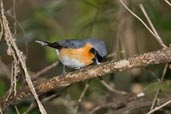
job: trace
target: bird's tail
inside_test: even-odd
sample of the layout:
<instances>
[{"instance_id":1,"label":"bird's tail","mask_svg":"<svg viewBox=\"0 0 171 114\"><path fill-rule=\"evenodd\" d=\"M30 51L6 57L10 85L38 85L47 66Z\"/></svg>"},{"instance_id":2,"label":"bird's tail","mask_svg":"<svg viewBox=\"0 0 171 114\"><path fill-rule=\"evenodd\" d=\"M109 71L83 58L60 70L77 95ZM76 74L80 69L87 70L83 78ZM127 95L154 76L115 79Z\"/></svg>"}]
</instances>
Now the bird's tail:
<instances>
[{"instance_id":1,"label":"bird's tail","mask_svg":"<svg viewBox=\"0 0 171 114\"><path fill-rule=\"evenodd\" d=\"M48 42L40 40L36 40L35 42L41 44L43 46L48 46L50 44Z\"/></svg>"},{"instance_id":2,"label":"bird's tail","mask_svg":"<svg viewBox=\"0 0 171 114\"><path fill-rule=\"evenodd\" d=\"M36 40L35 42L41 44L43 46L47 46L57 49L61 49L63 47L57 42L51 43L44 41L40 40Z\"/></svg>"}]
</instances>

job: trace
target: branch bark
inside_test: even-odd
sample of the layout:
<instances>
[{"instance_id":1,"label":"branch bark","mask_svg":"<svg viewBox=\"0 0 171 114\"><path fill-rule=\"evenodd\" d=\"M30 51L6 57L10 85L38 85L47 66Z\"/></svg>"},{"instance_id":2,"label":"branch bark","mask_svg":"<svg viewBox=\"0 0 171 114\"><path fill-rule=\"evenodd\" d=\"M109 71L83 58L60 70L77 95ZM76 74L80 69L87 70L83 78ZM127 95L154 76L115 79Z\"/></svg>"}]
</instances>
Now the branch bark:
<instances>
[{"instance_id":1,"label":"branch bark","mask_svg":"<svg viewBox=\"0 0 171 114\"><path fill-rule=\"evenodd\" d=\"M157 51L151 52L146 53L141 55L135 56L115 62L114 60L103 63L99 65L90 66L73 72L68 73L65 77L62 78L58 76L53 77L53 78L42 81L35 81L34 84L36 91L38 95L41 95L49 91L60 88L65 87L78 82L82 82L82 81L104 75L110 73L118 72L131 69L134 68L139 68L147 66L152 64L169 63L171 60L171 47L167 47ZM17 91L17 95L15 96L10 96L8 101L4 101L6 97L1 98L0 101L0 105L3 112L7 109L9 105L12 105L18 102L18 101L22 101L23 99L32 95L28 86L26 84L26 86Z\"/></svg>"}]
</instances>

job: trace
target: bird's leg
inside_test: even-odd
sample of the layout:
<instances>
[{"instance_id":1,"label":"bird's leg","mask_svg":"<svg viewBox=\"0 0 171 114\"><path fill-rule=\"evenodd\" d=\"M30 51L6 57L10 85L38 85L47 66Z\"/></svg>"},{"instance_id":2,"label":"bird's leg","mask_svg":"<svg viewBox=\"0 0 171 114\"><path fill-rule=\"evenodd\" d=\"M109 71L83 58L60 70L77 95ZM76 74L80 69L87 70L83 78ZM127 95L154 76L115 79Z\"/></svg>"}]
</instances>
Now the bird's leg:
<instances>
[{"instance_id":1,"label":"bird's leg","mask_svg":"<svg viewBox=\"0 0 171 114\"><path fill-rule=\"evenodd\" d=\"M95 61L97 65L101 64L95 56Z\"/></svg>"},{"instance_id":2,"label":"bird's leg","mask_svg":"<svg viewBox=\"0 0 171 114\"><path fill-rule=\"evenodd\" d=\"M65 69L65 65L61 64L63 65L62 77L66 75L67 73Z\"/></svg>"},{"instance_id":3,"label":"bird's leg","mask_svg":"<svg viewBox=\"0 0 171 114\"><path fill-rule=\"evenodd\" d=\"M93 48L90 50L95 56L94 61L95 61L98 66L100 63L98 60L97 55L98 55L96 50Z\"/></svg>"}]
</instances>

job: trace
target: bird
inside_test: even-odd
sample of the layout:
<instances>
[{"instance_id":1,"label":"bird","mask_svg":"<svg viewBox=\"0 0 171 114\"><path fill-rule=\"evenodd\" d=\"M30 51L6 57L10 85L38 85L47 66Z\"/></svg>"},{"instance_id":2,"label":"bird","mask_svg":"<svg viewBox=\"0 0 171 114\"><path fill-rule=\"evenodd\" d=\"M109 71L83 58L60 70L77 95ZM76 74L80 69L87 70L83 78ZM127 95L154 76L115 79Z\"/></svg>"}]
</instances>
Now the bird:
<instances>
[{"instance_id":1,"label":"bird","mask_svg":"<svg viewBox=\"0 0 171 114\"><path fill-rule=\"evenodd\" d=\"M93 38L90 38L86 39L68 39L56 41L51 43L52 42L49 42L41 40L36 40L35 42L40 44L43 46L47 46L55 49L58 56L59 60L62 64L63 66L63 70L62 74L65 75L66 73L65 66L69 67L70 68L76 69L80 69L89 65L96 63L96 64L100 64L106 56L107 55L107 51L106 46L103 40Z\"/></svg>"}]
</instances>

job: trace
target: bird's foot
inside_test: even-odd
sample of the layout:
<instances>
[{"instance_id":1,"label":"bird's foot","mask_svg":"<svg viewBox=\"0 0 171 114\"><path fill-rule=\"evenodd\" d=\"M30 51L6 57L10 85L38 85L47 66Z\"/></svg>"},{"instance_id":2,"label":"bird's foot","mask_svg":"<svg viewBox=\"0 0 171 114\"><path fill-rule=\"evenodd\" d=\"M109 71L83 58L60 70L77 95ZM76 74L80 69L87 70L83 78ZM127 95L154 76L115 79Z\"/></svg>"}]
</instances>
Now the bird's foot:
<instances>
[{"instance_id":1,"label":"bird's foot","mask_svg":"<svg viewBox=\"0 0 171 114\"><path fill-rule=\"evenodd\" d=\"M64 70L60 76L62 78L66 76L67 72L65 71Z\"/></svg>"}]
</instances>

